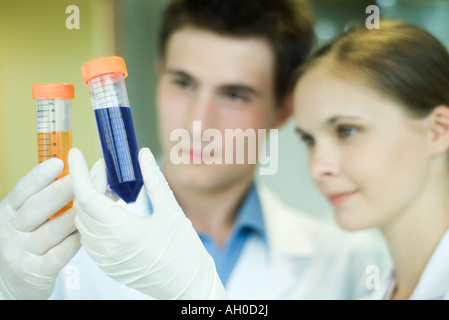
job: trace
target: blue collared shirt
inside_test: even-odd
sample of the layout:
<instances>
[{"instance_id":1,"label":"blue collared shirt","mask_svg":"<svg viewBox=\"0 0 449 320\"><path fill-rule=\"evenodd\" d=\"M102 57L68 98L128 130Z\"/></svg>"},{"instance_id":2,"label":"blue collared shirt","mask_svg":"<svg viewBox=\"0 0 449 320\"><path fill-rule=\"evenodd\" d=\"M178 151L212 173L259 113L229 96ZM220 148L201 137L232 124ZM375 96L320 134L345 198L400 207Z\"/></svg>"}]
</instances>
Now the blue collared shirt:
<instances>
[{"instance_id":1,"label":"blue collared shirt","mask_svg":"<svg viewBox=\"0 0 449 320\"><path fill-rule=\"evenodd\" d=\"M266 244L266 232L261 207L259 198L256 187L253 183L246 195L237 214L235 223L231 231L222 248L220 248L215 240L209 235L202 232L198 232L199 236L205 247L214 260L216 268L222 282L225 286L247 240L251 237L260 237Z\"/></svg>"}]
</instances>

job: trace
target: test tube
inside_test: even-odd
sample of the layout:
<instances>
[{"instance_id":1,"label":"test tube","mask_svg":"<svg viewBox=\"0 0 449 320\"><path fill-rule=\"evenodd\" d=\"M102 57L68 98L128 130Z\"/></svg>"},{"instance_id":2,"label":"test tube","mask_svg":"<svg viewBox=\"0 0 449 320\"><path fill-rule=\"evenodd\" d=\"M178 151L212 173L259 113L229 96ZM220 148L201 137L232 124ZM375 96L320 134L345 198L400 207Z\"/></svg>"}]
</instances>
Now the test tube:
<instances>
[{"instance_id":1,"label":"test tube","mask_svg":"<svg viewBox=\"0 0 449 320\"><path fill-rule=\"evenodd\" d=\"M36 100L37 122L38 154L38 162L40 163L51 158L60 158L64 163L64 167L62 172L57 179L59 179L69 174L68 159L68 153L72 146L71 106L71 100L74 99L74 85L70 84L50 83L43 83L39 84L33 84L32 89L32 98ZM49 219L51 219L61 214L69 209L74 205L72 200Z\"/></svg>"},{"instance_id":2,"label":"test tube","mask_svg":"<svg viewBox=\"0 0 449 320\"><path fill-rule=\"evenodd\" d=\"M143 184L143 180L138 161L138 149L125 82L127 75L127 68L123 58L115 56L93 59L81 67L82 79L89 87L98 129L107 172L108 181L110 188L114 192L127 203L135 202Z\"/></svg>"}]
</instances>

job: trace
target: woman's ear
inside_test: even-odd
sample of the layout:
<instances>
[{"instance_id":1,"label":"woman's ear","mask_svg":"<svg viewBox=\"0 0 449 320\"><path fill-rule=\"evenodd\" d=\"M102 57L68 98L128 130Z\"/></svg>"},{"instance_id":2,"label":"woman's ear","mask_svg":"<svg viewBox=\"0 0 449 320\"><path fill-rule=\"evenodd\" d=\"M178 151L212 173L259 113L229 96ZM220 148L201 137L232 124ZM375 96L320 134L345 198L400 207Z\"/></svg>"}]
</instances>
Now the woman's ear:
<instances>
[{"instance_id":1,"label":"woman's ear","mask_svg":"<svg viewBox=\"0 0 449 320\"><path fill-rule=\"evenodd\" d=\"M286 121L290 118L293 112L293 95L289 95L280 106L277 106L278 110L276 110L276 118L271 127L273 129L277 129L284 125Z\"/></svg>"},{"instance_id":2,"label":"woman's ear","mask_svg":"<svg viewBox=\"0 0 449 320\"><path fill-rule=\"evenodd\" d=\"M436 155L445 152L449 149L449 106L437 106L432 112L429 116L431 147L431 154Z\"/></svg>"}]
</instances>

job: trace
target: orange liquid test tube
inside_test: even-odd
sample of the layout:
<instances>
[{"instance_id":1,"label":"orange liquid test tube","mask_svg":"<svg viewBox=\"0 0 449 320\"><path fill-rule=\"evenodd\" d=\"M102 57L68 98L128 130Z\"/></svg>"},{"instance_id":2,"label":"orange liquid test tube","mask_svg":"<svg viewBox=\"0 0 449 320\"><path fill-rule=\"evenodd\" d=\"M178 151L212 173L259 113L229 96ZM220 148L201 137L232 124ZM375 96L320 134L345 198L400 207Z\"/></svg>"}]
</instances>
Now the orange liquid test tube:
<instances>
[{"instance_id":1,"label":"orange liquid test tube","mask_svg":"<svg viewBox=\"0 0 449 320\"><path fill-rule=\"evenodd\" d=\"M74 99L74 86L71 84L59 84L47 83L45 84L34 84L32 88L32 97L36 100L37 122L38 154L38 161L40 163L51 158L60 158L64 163L64 167L62 172L56 180L61 178L69 174L68 161L68 155L69 151L72 147L71 107L71 100ZM51 219L61 214L69 209L73 206L73 201L71 201L49 218Z\"/></svg>"}]
</instances>

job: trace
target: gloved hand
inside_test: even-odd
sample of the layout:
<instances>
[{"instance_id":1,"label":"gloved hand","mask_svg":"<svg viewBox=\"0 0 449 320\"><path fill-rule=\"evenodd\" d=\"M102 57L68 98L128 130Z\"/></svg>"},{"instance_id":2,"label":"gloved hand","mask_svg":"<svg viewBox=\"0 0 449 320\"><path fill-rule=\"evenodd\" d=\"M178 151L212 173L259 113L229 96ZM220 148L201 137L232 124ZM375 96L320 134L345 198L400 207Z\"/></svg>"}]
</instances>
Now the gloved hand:
<instances>
[{"instance_id":1,"label":"gloved hand","mask_svg":"<svg viewBox=\"0 0 449 320\"><path fill-rule=\"evenodd\" d=\"M89 255L105 274L119 282L157 299L226 299L226 293L217 274L213 260L207 252L190 222L183 213L149 149L142 149L139 154L139 160L145 187L153 207L153 214L146 217L141 217L128 212L95 188L90 178L82 152L74 148L69 152L69 163L75 195L77 200L78 212L75 222L81 236L81 242ZM104 181L107 176L102 169Z\"/></svg>"},{"instance_id":2,"label":"gloved hand","mask_svg":"<svg viewBox=\"0 0 449 320\"><path fill-rule=\"evenodd\" d=\"M53 182L63 170L63 162L58 159L50 159L38 165L22 178L13 189L0 204L0 299L45 299L49 297L53 289L58 272L80 248L80 240L74 222L76 212L74 208L51 220L46 220L74 198L72 184L69 176Z\"/></svg>"}]
</instances>

